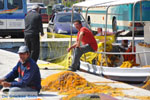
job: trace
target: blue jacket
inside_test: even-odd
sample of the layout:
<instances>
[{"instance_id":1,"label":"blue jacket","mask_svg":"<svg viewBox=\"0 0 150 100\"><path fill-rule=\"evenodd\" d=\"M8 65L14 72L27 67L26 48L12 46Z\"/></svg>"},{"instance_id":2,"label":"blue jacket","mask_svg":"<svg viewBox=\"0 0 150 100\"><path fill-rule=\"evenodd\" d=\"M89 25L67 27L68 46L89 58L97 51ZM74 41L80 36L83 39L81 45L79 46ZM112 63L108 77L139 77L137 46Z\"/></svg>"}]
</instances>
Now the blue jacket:
<instances>
[{"instance_id":1,"label":"blue jacket","mask_svg":"<svg viewBox=\"0 0 150 100\"><path fill-rule=\"evenodd\" d=\"M23 64L19 61L17 64L9 74L7 74L5 78L7 79L5 80L11 82L11 87L30 87L37 90L38 91L40 91L41 87L41 77L39 69L36 63L30 58L25 62L27 63ZM14 82L15 77L16 78L18 78L18 81L16 82Z\"/></svg>"}]
</instances>

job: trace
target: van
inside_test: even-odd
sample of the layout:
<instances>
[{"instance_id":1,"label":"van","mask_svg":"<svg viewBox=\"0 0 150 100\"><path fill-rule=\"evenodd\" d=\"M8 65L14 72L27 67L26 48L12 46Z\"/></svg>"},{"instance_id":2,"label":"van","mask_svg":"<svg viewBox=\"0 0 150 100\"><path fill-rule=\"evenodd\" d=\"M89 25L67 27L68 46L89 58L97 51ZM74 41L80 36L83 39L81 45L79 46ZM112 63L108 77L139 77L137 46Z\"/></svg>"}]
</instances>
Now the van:
<instances>
[{"instance_id":1,"label":"van","mask_svg":"<svg viewBox=\"0 0 150 100\"><path fill-rule=\"evenodd\" d=\"M4 37L8 35L11 35L13 37L23 37L23 33L25 28L25 16L27 13L27 9L26 0L0 0L0 36Z\"/></svg>"}]
</instances>

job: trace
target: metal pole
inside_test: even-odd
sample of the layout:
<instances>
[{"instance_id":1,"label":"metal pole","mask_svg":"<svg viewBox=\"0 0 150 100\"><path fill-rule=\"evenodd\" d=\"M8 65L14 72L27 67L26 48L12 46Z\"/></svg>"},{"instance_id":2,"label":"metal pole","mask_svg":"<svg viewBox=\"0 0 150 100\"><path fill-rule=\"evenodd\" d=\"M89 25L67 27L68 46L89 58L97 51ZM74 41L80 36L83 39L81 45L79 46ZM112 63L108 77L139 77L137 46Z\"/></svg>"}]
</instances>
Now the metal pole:
<instances>
[{"instance_id":1,"label":"metal pole","mask_svg":"<svg viewBox=\"0 0 150 100\"><path fill-rule=\"evenodd\" d=\"M88 19L87 16L89 8L89 6L86 11L86 12L85 16L86 14L85 19L86 17L85 21L86 19L86 23L88 23Z\"/></svg>"},{"instance_id":2,"label":"metal pole","mask_svg":"<svg viewBox=\"0 0 150 100\"><path fill-rule=\"evenodd\" d=\"M71 43L70 43L72 46L72 40L73 28L73 22L74 10L74 6L72 7L72 11L71 24L70 26L71 30L71 38L70 39Z\"/></svg>"},{"instance_id":3,"label":"metal pole","mask_svg":"<svg viewBox=\"0 0 150 100\"><path fill-rule=\"evenodd\" d=\"M142 21L142 1L140 1L140 21Z\"/></svg>"},{"instance_id":4,"label":"metal pole","mask_svg":"<svg viewBox=\"0 0 150 100\"><path fill-rule=\"evenodd\" d=\"M134 32L135 24L135 7L136 3L137 3L139 2L135 2L133 5L133 17L132 15L133 21L132 34L132 39L133 37L132 44L132 52L134 52L134 36L135 30Z\"/></svg>"},{"instance_id":5,"label":"metal pole","mask_svg":"<svg viewBox=\"0 0 150 100\"><path fill-rule=\"evenodd\" d=\"M88 23L87 16L89 8L87 8L86 12L85 16L86 14L85 19L86 17L85 21L86 19L86 23ZM86 63L86 55L84 53L84 59Z\"/></svg>"},{"instance_id":6,"label":"metal pole","mask_svg":"<svg viewBox=\"0 0 150 100\"><path fill-rule=\"evenodd\" d=\"M104 48L104 52L106 52L106 41L107 29L107 22L108 14L108 10L110 6L108 6L106 10L106 19L105 17L106 21L105 26L105 30L104 34L105 32L105 37ZM107 65L108 65L107 61L107 57L105 53L105 60Z\"/></svg>"},{"instance_id":7,"label":"metal pole","mask_svg":"<svg viewBox=\"0 0 150 100\"><path fill-rule=\"evenodd\" d=\"M106 18L105 19L106 19L105 21L105 32L104 33L105 33L104 52L106 52L107 18L108 17L108 10L110 6L107 7L107 9L106 9ZM105 32L106 32L106 33Z\"/></svg>"},{"instance_id":8,"label":"metal pole","mask_svg":"<svg viewBox=\"0 0 150 100\"><path fill-rule=\"evenodd\" d=\"M133 16L132 16L132 19L133 19L133 27L132 27L132 38L133 38L133 40L132 40L132 52L134 52L134 33L135 33L134 28L135 28L135 5L136 5L136 3L138 3L139 1L136 2L133 4ZM142 20L142 15L141 15L142 14L142 10L140 10L140 20ZM139 7L142 8L142 6ZM141 2L141 1L140 2Z\"/></svg>"},{"instance_id":9,"label":"metal pole","mask_svg":"<svg viewBox=\"0 0 150 100\"><path fill-rule=\"evenodd\" d=\"M132 52L134 52L134 33L135 21L135 2L133 5L133 15L132 13L133 17L132 15L133 22L132 31Z\"/></svg>"},{"instance_id":10,"label":"metal pole","mask_svg":"<svg viewBox=\"0 0 150 100\"><path fill-rule=\"evenodd\" d=\"M118 55L122 54L125 55L138 54L150 53L150 51L143 51L145 52L142 51L140 52L95 52L98 54L110 54L108 55L112 54L110 55L114 54L112 55Z\"/></svg>"},{"instance_id":11,"label":"metal pole","mask_svg":"<svg viewBox=\"0 0 150 100\"><path fill-rule=\"evenodd\" d=\"M145 52L144 55L145 61L145 65L148 65L147 61L147 57ZM144 51L145 51L145 50L144 49Z\"/></svg>"},{"instance_id":12,"label":"metal pole","mask_svg":"<svg viewBox=\"0 0 150 100\"><path fill-rule=\"evenodd\" d=\"M141 67L141 59L139 53L138 55L137 53L140 64Z\"/></svg>"}]
</instances>

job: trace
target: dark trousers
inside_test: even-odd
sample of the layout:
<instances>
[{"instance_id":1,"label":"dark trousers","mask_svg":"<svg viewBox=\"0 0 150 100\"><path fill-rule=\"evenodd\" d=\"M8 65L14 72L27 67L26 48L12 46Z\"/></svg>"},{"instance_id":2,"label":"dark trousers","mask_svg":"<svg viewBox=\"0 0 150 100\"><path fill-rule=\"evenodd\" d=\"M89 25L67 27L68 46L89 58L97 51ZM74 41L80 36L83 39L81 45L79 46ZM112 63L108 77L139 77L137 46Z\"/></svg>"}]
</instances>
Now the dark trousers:
<instances>
[{"instance_id":1,"label":"dark trousers","mask_svg":"<svg viewBox=\"0 0 150 100\"><path fill-rule=\"evenodd\" d=\"M39 58L40 48L40 44L39 35L33 35L35 36L27 35L25 37L25 43L28 48L29 48L30 56L36 63L38 59Z\"/></svg>"},{"instance_id":2,"label":"dark trousers","mask_svg":"<svg viewBox=\"0 0 150 100\"><path fill-rule=\"evenodd\" d=\"M80 68L80 58L82 55L83 54L89 52L94 52L94 51L90 45L88 44L84 45L79 47L81 48L75 48L72 62L71 68L74 70L79 70Z\"/></svg>"}]
</instances>

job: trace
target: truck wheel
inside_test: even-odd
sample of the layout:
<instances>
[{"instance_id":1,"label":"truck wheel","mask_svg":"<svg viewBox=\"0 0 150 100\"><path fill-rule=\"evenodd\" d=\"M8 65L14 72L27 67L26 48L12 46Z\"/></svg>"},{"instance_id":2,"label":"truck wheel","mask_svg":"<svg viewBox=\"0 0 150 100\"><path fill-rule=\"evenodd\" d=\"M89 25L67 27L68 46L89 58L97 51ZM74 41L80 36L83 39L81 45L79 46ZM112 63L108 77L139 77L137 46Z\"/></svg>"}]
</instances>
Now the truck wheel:
<instances>
[{"instance_id":1,"label":"truck wheel","mask_svg":"<svg viewBox=\"0 0 150 100\"><path fill-rule=\"evenodd\" d=\"M17 33L10 33L12 34L11 37L12 38L24 38L24 32L19 32Z\"/></svg>"}]
</instances>

